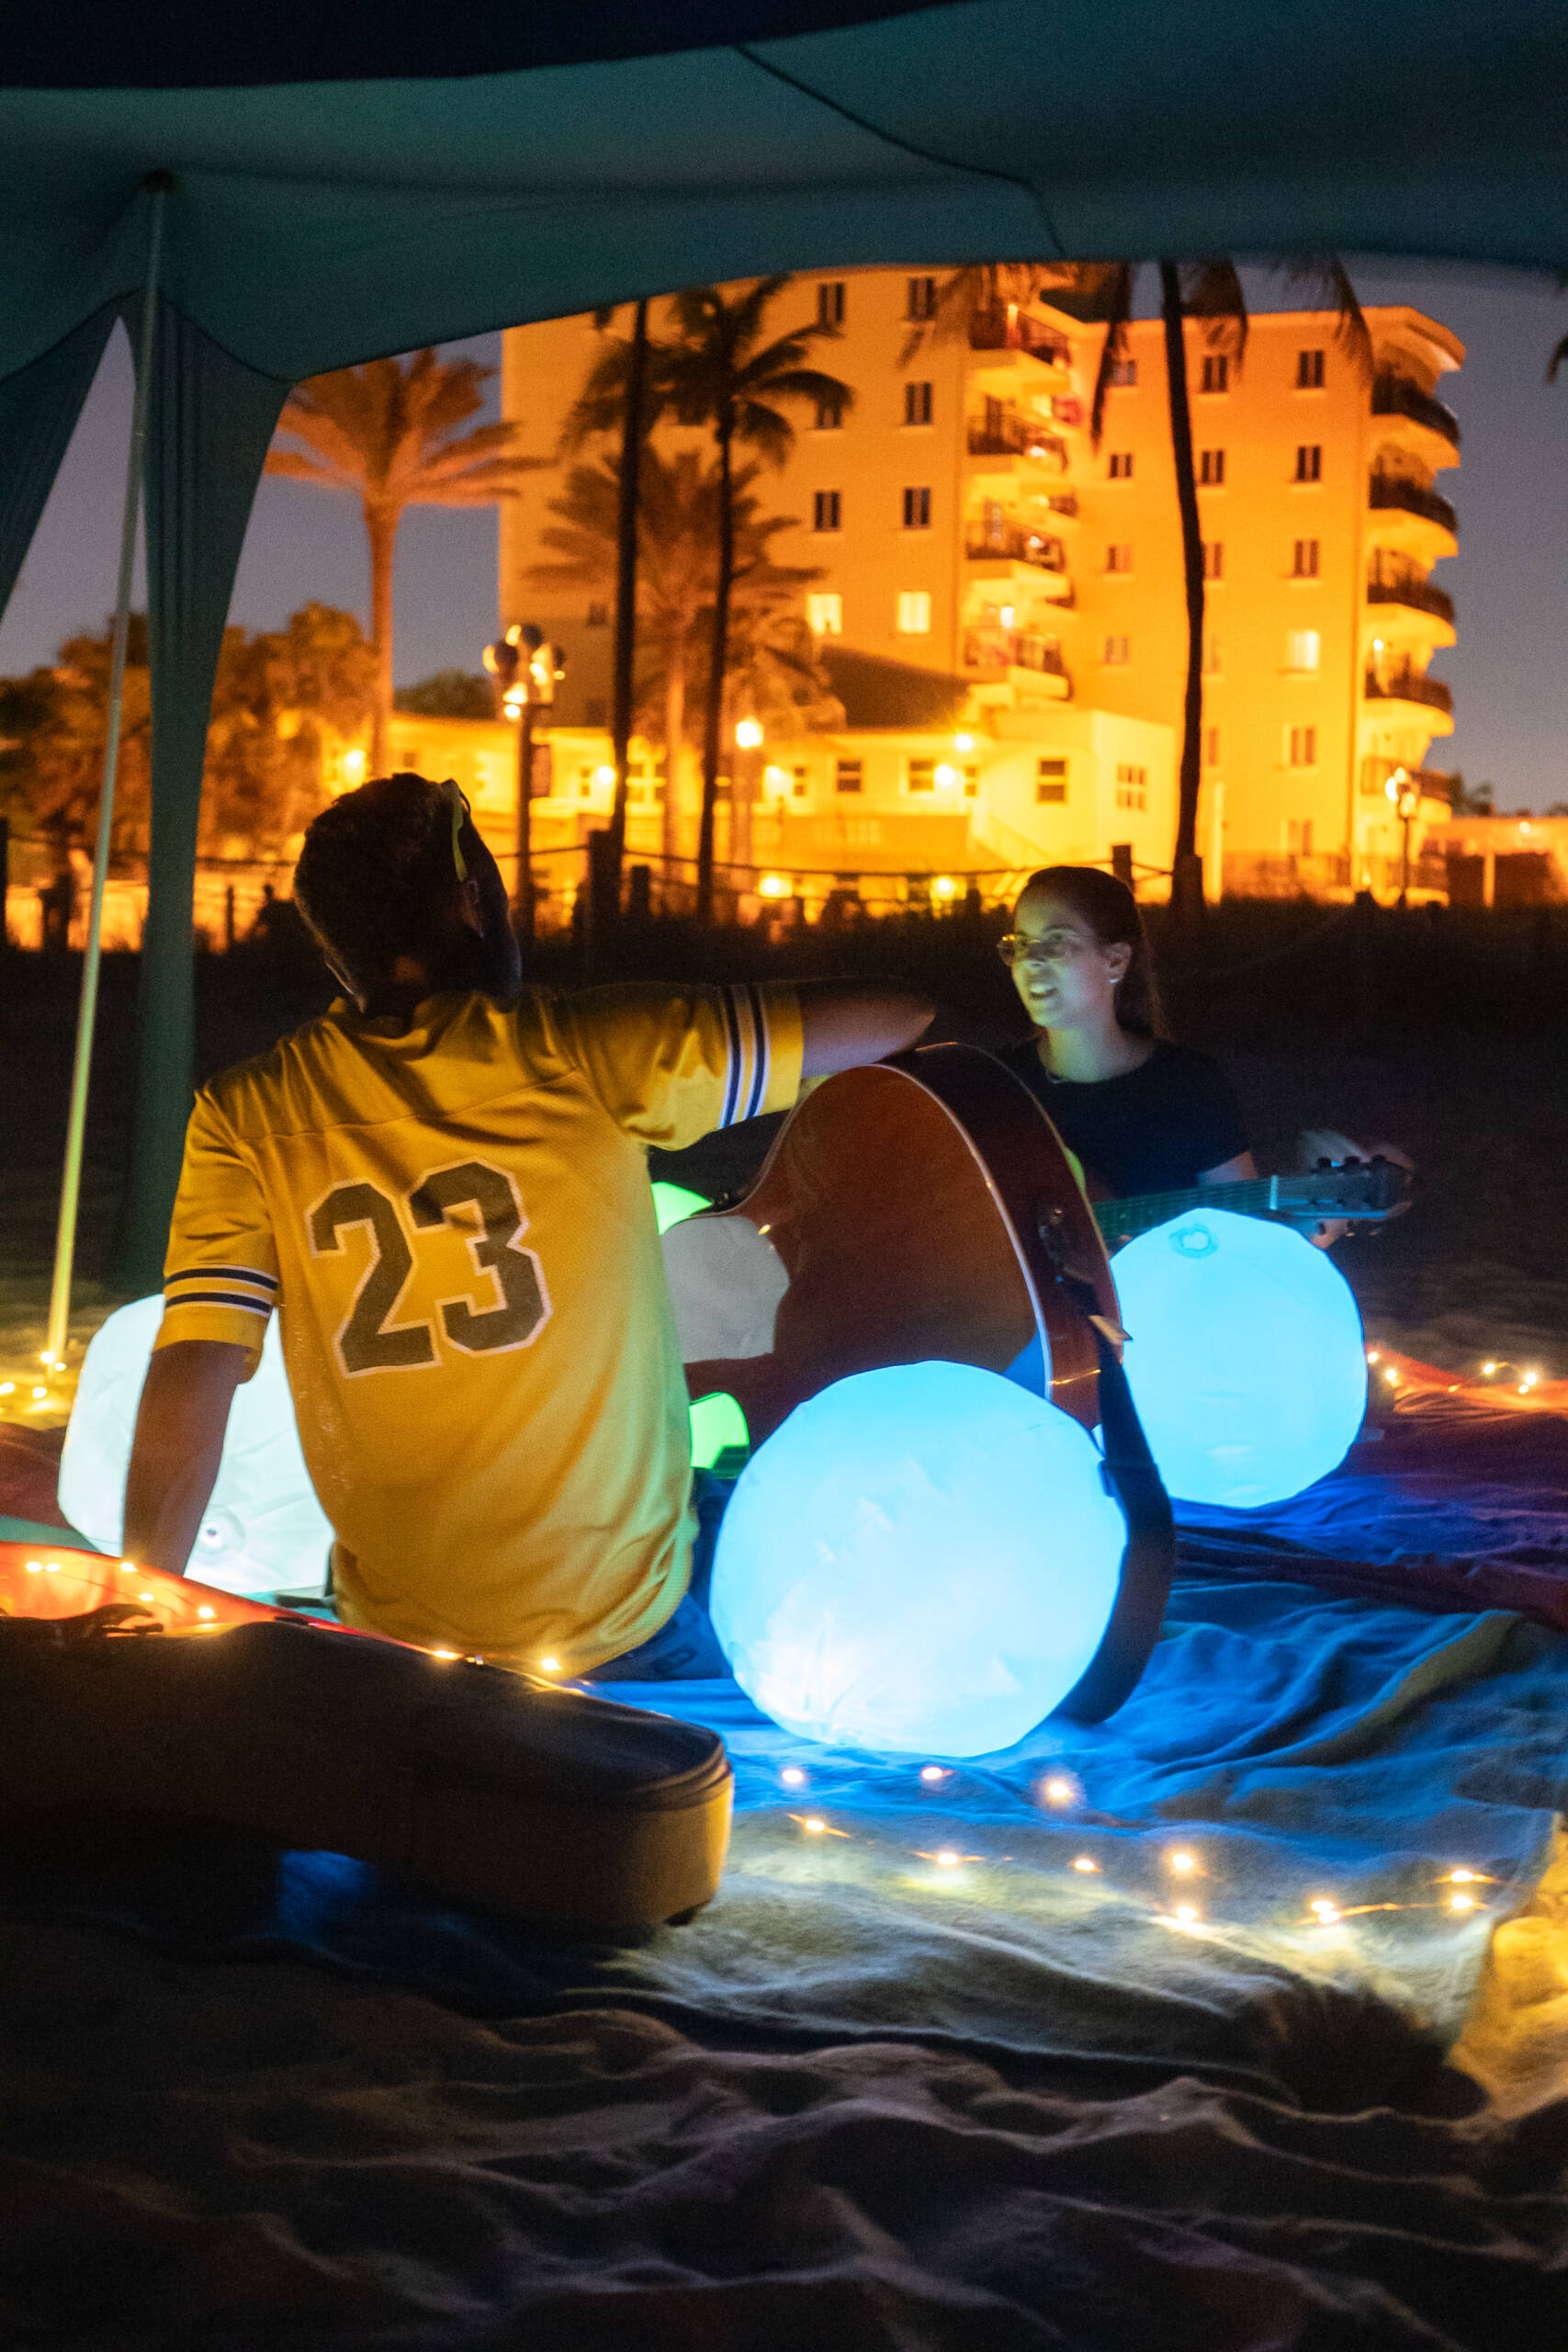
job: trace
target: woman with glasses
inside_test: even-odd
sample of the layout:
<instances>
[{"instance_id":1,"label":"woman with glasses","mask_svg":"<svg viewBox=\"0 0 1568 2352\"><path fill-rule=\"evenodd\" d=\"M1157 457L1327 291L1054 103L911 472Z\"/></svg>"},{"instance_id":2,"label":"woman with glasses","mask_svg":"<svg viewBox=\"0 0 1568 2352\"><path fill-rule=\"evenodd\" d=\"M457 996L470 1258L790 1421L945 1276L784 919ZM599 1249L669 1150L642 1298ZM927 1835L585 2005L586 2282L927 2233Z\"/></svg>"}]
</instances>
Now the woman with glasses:
<instances>
[{"instance_id":1,"label":"woman with glasses","mask_svg":"<svg viewBox=\"0 0 1568 2352\"><path fill-rule=\"evenodd\" d=\"M1257 1172L1247 1130L1229 1081L1211 1057L1163 1036L1149 947L1137 904L1127 886L1098 868L1061 865L1034 873L1016 903L1012 929L999 947L1034 1027L1033 1035L1001 1055L1040 1101L1064 1141L1081 1161L1094 1196L1116 1200L1250 1178Z\"/></svg>"}]
</instances>

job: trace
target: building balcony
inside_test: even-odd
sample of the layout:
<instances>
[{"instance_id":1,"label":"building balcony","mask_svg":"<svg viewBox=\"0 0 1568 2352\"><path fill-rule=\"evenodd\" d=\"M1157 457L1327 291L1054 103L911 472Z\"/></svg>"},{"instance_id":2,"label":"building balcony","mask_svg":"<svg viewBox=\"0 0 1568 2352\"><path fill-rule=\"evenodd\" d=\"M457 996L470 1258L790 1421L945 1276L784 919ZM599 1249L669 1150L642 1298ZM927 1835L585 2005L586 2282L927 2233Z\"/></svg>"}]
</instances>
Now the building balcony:
<instances>
[{"instance_id":1,"label":"building balcony","mask_svg":"<svg viewBox=\"0 0 1568 2352\"><path fill-rule=\"evenodd\" d=\"M1374 416L1401 415L1434 432L1457 450L1461 440L1459 421L1450 409L1409 380L1393 374L1380 374L1374 380L1371 398L1371 412Z\"/></svg>"},{"instance_id":2,"label":"building balcony","mask_svg":"<svg viewBox=\"0 0 1568 2352\"><path fill-rule=\"evenodd\" d=\"M1369 581L1365 597L1369 604L1396 605L1430 614L1452 626L1456 617L1453 598L1444 589L1413 576L1398 580L1380 579Z\"/></svg>"},{"instance_id":3,"label":"building balcony","mask_svg":"<svg viewBox=\"0 0 1568 2352\"><path fill-rule=\"evenodd\" d=\"M965 554L972 562L1020 563L1052 574L1066 573L1066 555L1061 541L1011 521L998 523L970 523L965 533Z\"/></svg>"},{"instance_id":4,"label":"building balcony","mask_svg":"<svg viewBox=\"0 0 1568 2352\"><path fill-rule=\"evenodd\" d=\"M969 347L977 352L1020 351L1049 364L1069 365L1070 349L1064 338L1041 323L1023 315L1010 306L998 305L977 312L969 322Z\"/></svg>"},{"instance_id":5,"label":"building balcony","mask_svg":"<svg viewBox=\"0 0 1568 2352\"><path fill-rule=\"evenodd\" d=\"M1014 670L1031 673L1031 683L1041 682L1045 692L1059 699L1071 699L1072 684L1058 645L1052 639L1034 634L989 625L966 628L963 641L963 666L980 681L1004 682Z\"/></svg>"},{"instance_id":6,"label":"building balcony","mask_svg":"<svg viewBox=\"0 0 1568 2352\"><path fill-rule=\"evenodd\" d=\"M1049 462L1059 472L1066 469L1068 453L1066 443L1041 423L1029 420L1015 411L969 422L967 435L968 454L976 457L1023 457Z\"/></svg>"},{"instance_id":7,"label":"building balcony","mask_svg":"<svg viewBox=\"0 0 1568 2352\"><path fill-rule=\"evenodd\" d=\"M1373 472L1369 481L1369 504L1372 509L1397 511L1418 516L1438 525L1450 535L1457 537L1457 514L1451 503L1432 489L1400 476Z\"/></svg>"},{"instance_id":8,"label":"building balcony","mask_svg":"<svg viewBox=\"0 0 1568 2352\"><path fill-rule=\"evenodd\" d=\"M1452 692L1444 682L1429 677L1408 667L1383 672L1367 671L1364 682L1364 693L1367 700L1396 700L1421 705L1450 714L1452 710Z\"/></svg>"}]
</instances>

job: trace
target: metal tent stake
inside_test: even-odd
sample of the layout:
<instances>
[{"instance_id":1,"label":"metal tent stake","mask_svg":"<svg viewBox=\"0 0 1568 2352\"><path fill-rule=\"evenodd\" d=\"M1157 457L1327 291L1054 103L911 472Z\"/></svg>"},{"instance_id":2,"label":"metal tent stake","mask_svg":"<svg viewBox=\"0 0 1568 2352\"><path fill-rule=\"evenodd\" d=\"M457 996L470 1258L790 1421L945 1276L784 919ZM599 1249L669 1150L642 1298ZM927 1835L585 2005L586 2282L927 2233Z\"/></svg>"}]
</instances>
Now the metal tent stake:
<instances>
[{"instance_id":1,"label":"metal tent stake","mask_svg":"<svg viewBox=\"0 0 1568 2352\"><path fill-rule=\"evenodd\" d=\"M135 544L143 481L145 443L166 188L154 183L151 189L149 245L127 468L99 813L79 1006L45 1356L50 1368L62 1362L67 1340L87 1103L100 967L102 913L110 849L120 740Z\"/></svg>"}]
</instances>

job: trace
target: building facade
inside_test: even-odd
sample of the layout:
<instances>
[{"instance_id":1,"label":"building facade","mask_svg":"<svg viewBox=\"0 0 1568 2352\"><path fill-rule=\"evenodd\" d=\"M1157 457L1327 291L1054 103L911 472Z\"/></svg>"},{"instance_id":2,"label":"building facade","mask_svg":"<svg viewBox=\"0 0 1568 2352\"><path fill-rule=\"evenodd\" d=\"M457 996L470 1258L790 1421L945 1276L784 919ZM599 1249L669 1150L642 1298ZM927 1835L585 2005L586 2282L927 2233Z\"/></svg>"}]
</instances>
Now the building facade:
<instances>
[{"instance_id":1,"label":"building facade","mask_svg":"<svg viewBox=\"0 0 1568 2352\"><path fill-rule=\"evenodd\" d=\"M850 874L856 855L979 868L1131 848L1139 865L1169 865L1187 631L1162 334L1157 320L1132 324L1096 447L1089 419L1104 331L1046 304L939 316L939 273L874 269L795 278L774 302L766 333L820 319L836 330L812 355L853 397L794 414L795 443L784 465L757 484L764 511L791 518L773 545L774 560L812 571L803 609L824 650L948 682L942 744L919 727L883 723L859 754L846 738L869 732L864 711L847 699L845 730L768 746L751 831L754 854ZM1287 893L1393 888L1404 832L1388 787L1400 770L1425 786L1424 825L1447 806L1429 750L1452 726L1449 688L1427 674L1432 653L1455 640L1452 599L1429 575L1457 549L1455 514L1434 478L1458 463L1458 426L1435 388L1464 354L1450 331L1411 309L1370 309L1373 367L1364 371L1323 311L1258 314L1241 350L1188 324L1188 357L1207 591L1200 842L1211 886ZM607 588L543 594L528 581L562 469L540 474L502 514L502 619L535 619L568 651L568 677L553 723L593 730L607 719L611 613ZM576 318L511 331L504 339L502 410L547 458L600 345L592 320Z\"/></svg>"}]
</instances>

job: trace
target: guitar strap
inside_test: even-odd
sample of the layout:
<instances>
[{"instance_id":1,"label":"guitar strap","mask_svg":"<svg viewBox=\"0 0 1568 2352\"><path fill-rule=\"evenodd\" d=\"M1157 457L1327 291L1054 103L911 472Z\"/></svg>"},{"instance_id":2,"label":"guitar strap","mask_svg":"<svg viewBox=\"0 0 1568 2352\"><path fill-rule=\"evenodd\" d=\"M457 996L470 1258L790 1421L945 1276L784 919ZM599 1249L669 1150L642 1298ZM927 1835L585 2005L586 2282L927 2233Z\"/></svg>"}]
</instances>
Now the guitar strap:
<instances>
[{"instance_id":1,"label":"guitar strap","mask_svg":"<svg viewBox=\"0 0 1568 2352\"><path fill-rule=\"evenodd\" d=\"M1127 1529L1117 1598L1099 1646L1078 1681L1053 1712L1053 1716L1088 1724L1104 1721L1126 1701L1145 1670L1162 1626L1174 1566L1175 1544L1172 1509L1136 1412L1116 1342L1120 1337L1096 1310L1091 1290L1084 1308L1095 1335L1098 1355L1102 1458L1106 1484L1122 1509ZM1068 1288L1078 1289L1069 1277L1062 1278Z\"/></svg>"}]
</instances>

